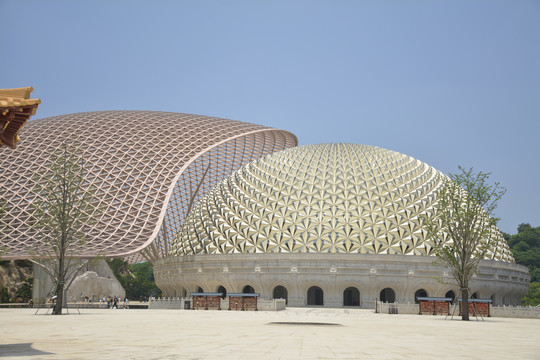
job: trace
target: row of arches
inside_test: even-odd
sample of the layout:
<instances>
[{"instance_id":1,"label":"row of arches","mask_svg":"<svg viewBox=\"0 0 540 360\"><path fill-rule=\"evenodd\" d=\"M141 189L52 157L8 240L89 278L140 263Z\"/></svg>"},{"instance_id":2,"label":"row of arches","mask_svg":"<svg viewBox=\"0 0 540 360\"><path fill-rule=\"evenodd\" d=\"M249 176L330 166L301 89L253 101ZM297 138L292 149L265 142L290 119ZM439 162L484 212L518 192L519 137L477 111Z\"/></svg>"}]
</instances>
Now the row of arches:
<instances>
[{"instance_id":1,"label":"row of arches","mask_svg":"<svg viewBox=\"0 0 540 360\"><path fill-rule=\"evenodd\" d=\"M255 291L253 287L249 285L246 285L243 289L242 293L255 293ZM227 291L225 287L221 285L220 285L217 290L217 292L222 293L227 293ZM197 292L201 292L200 293L204 292L204 290L203 288L199 286L197 290Z\"/></svg>"},{"instance_id":2,"label":"row of arches","mask_svg":"<svg viewBox=\"0 0 540 360\"><path fill-rule=\"evenodd\" d=\"M288 293L287 289L283 286L279 285L280 286L276 286L273 290L273 298L276 299L284 299L288 302ZM251 286L247 285L243 287L242 293L255 293L255 289ZM223 286L221 285L217 288L217 292L222 293L227 293L227 289ZM203 288L199 286L197 292L204 292ZM321 295L322 297L322 292Z\"/></svg>"},{"instance_id":3,"label":"row of arches","mask_svg":"<svg viewBox=\"0 0 540 360\"><path fill-rule=\"evenodd\" d=\"M379 300L383 302L390 303L395 303L396 299L395 291L391 288L386 288L381 290ZM418 298L425 297L429 296L426 290L422 289L419 289L415 292L414 297L415 303L419 303ZM451 298L453 303L456 298L456 294L452 289L446 292L444 298ZM471 298L477 298L478 293L473 293Z\"/></svg>"},{"instance_id":4,"label":"row of arches","mask_svg":"<svg viewBox=\"0 0 540 360\"><path fill-rule=\"evenodd\" d=\"M324 292L319 286L312 286L307 290L306 299L306 305L311 306L324 306ZM358 288L354 287L348 287L343 292L343 306L360 306L360 292ZM383 288L379 294L379 300L388 303L394 303L396 300L396 292L391 288ZM273 288L272 294L274 299L285 299L288 304L288 291L283 285L279 285ZM427 291L423 289L418 289L414 295L415 302L418 303L418 297L428 297L429 295ZM451 298L453 302L456 298L456 293L451 290L445 293L445 298ZM249 285L243 287L242 293L255 293L255 289ZM227 293L226 287L220 285L216 291L222 293ZM471 298L478 298L478 293L476 292L471 295ZM198 292L204 292L203 287L198 287Z\"/></svg>"},{"instance_id":5,"label":"row of arches","mask_svg":"<svg viewBox=\"0 0 540 360\"><path fill-rule=\"evenodd\" d=\"M391 303L395 302L395 293L393 289L389 288L384 288L380 293L380 301L385 302ZM422 289L418 289L414 295L415 303L419 303L418 298L423 297L427 297L429 296L426 290ZM456 298L456 294L452 289L446 292L444 298L451 298L453 303ZM478 297L478 293L474 292L469 298L475 299L479 298ZM492 300L494 297L492 295Z\"/></svg>"}]
</instances>

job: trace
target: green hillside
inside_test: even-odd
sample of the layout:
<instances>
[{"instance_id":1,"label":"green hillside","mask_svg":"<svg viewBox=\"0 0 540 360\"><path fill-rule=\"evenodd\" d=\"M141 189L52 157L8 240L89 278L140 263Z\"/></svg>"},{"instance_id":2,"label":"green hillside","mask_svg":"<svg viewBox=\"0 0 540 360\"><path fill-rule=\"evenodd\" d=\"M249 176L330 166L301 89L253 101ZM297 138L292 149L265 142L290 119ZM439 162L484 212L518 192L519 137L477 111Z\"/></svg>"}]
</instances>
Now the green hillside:
<instances>
[{"instance_id":1,"label":"green hillside","mask_svg":"<svg viewBox=\"0 0 540 360\"><path fill-rule=\"evenodd\" d=\"M522 305L529 305L536 306L540 304L540 227L533 227L529 224L520 224L518 227L518 233L513 235L503 234L511 249L517 263L528 267L531 275L531 282L529 292L522 300Z\"/></svg>"}]
</instances>

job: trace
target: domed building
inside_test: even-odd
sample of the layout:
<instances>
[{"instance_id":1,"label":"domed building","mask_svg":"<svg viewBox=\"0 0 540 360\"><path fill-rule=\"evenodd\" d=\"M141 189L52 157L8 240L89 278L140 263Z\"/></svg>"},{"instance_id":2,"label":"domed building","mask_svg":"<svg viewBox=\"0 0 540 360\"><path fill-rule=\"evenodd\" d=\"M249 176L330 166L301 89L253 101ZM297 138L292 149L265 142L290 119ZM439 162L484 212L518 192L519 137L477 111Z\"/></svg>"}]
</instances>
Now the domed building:
<instances>
[{"instance_id":1,"label":"domed building","mask_svg":"<svg viewBox=\"0 0 540 360\"><path fill-rule=\"evenodd\" d=\"M20 132L24 140L13 151L3 152L0 158L1 234L0 254L3 260L40 258L50 259L55 238L40 230L34 201L53 176L51 162L66 143L76 153L77 161L85 170L85 185L92 189L93 197L85 210L94 222L80 226L86 238L84 243L71 244L65 254L74 270L80 265L74 259L86 259L100 256L112 258L123 257L132 262L147 260L153 262L169 253L174 236L179 230L193 204L222 179L236 169L262 156L297 145L297 137L290 132L250 123L199 115L153 111L98 111L62 115L29 121ZM74 285L67 295L70 300L79 300L82 295L100 294L95 288L99 285L106 295L120 295L118 291L112 292L108 286L112 273L104 261L95 266L88 265L84 270L93 272L93 276L86 276L84 281L74 280ZM34 268L34 303L42 302L52 293L52 281L46 271L38 266Z\"/></svg>"},{"instance_id":2,"label":"domed building","mask_svg":"<svg viewBox=\"0 0 540 360\"><path fill-rule=\"evenodd\" d=\"M337 307L347 306L372 307L376 298L387 302L414 303L418 296L453 297L458 293L448 268L434 264L434 244L428 239L419 219L421 215L430 216L435 208L437 191L446 176L425 163L403 154L372 146L348 144L322 144L297 147L268 155L241 168L215 186L191 211L174 241L168 257L158 260L154 267L156 282L166 296L184 296L192 292L256 292L264 299L285 298L289 306L314 306ZM491 298L496 305L517 303L527 291L530 278L527 268L516 264L500 230L493 229L491 247L471 283L472 297Z\"/></svg>"},{"instance_id":3,"label":"domed building","mask_svg":"<svg viewBox=\"0 0 540 360\"><path fill-rule=\"evenodd\" d=\"M84 258L100 255L107 257L129 257L132 262L145 260L153 261L168 254L174 234L178 231L192 205L222 179L241 166L270 153L297 145L297 137L290 132L250 123L199 115L153 111L101 111L62 115L30 121L20 132L25 141L12 151L2 153L0 160L0 191L5 202L2 235L3 260L32 258L32 253L44 254L50 247L32 224L36 221L33 199L51 176L50 161L66 141L76 151L86 171L86 178L94 190L95 200L91 205L91 215L97 221L83 230L88 240L69 256Z\"/></svg>"}]
</instances>

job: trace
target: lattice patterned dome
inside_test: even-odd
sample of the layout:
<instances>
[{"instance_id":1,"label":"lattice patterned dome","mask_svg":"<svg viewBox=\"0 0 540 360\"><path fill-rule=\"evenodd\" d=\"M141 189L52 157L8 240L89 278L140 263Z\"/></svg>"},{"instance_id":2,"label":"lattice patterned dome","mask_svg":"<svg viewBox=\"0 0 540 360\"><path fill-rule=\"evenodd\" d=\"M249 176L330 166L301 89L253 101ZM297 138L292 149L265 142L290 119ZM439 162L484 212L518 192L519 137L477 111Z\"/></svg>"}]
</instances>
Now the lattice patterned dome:
<instances>
[{"instance_id":1,"label":"lattice patterned dome","mask_svg":"<svg viewBox=\"0 0 540 360\"><path fill-rule=\"evenodd\" d=\"M289 132L249 123L199 115L151 111L103 111L71 114L30 121L21 131L23 140L15 151L3 152L0 158L0 193L7 212L2 218L0 250L4 249L3 259L21 259L30 257L29 248L38 253L45 246L32 226L35 220L32 200L44 179L50 177L47 161L64 141L73 142L80 147L82 160L88 172L87 180L93 184L97 199L94 205L97 223L86 231L88 238L85 245L77 248L76 256L85 257L100 254L110 257L132 255L131 261L146 259L153 261L167 254L172 240L182 224L190 206L222 179L241 166L270 153L297 145L297 138Z\"/></svg>"},{"instance_id":2,"label":"lattice patterned dome","mask_svg":"<svg viewBox=\"0 0 540 360\"><path fill-rule=\"evenodd\" d=\"M348 144L322 144L296 147L266 156L239 169L211 190L192 211L176 238L171 255L247 253L337 253L433 255L433 244L426 240L426 232L420 224L419 214L433 214L437 190L446 177L434 168L416 159L400 153L372 146ZM500 232L495 228L492 233L493 245L486 258L514 262L511 253Z\"/></svg>"}]
</instances>

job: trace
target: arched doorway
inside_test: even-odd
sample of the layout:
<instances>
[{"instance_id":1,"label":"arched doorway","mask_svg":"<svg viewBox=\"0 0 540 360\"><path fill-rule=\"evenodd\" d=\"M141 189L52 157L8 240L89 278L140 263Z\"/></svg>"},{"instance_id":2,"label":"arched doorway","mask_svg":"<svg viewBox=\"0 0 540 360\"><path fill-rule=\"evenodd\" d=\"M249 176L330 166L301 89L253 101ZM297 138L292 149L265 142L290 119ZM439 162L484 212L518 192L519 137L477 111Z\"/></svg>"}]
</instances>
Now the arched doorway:
<instances>
[{"instance_id":1,"label":"arched doorway","mask_svg":"<svg viewBox=\"0 0 540 360\"><path fill-rule=\"evenodd\" d=\"M253 287L249 285L246 285L243 289L243 293L255 293L255 291Z\"/></svg>"},{"instance_id":2,"label":"arched doorway","mask_svg":"<svg viewBox=\"0 0 540 360\"><path fill-rule=\"evenodd\" d=\"M307 296L307 305L320 305L320 306L324 305L323 298L323 291L320 287L316 286L313 286L308 289Z\"/></svg>"},{"instance_id":3,"label":"arched doorway","mask_svg":"<svg viewBox=\"0 0 540 360\"><path fill-rule=\"evenodd\" d=\"M394 303L395 301L395 293L393 289L389 288L384 288L380 293L380 301L388 303Z\"/></svg>"},{"instance_id":4,"label":"arched doorway","mask_svg":"<svg viewBox=\"0 0 540 360\"><path fill-rule=\"evenodd\" d=\"M447 293L446 291L445 297L447 298L451 298L452 300L452 304L455 300L455 296L456 298L454 291L450 290Z\"/></svg>"},{"instance_id":5,"label":"arched doorway","mask_svg":"<svg viewBox=\"0 0 540 360\"><path fill-rule=\"evenodd\" d=\"M281 286L276 286L273 291L273 298L276 299L285 299L286 301L286 306L288 303L288 293L286 288L280 285Z\"/></svg>"},{"instance_id":6,"label":"arched doorway","mask_svg":"<svg viewBox=\"0 0 540 360\"><path fill-rule=\"evenodd\" d=\"M343 306L360 306L360 293L358 289L354 287L349 287L344 290L343 295Z\"/></svg>"},{"instance_id":7,"label":"arched doorway","mask_svg":"<svg viewBox=\"0 0 540 360\"><path fill-rule=\"evenodd\" d=\"M416 291L414 295L415 303L418 304L419 302L418 298L421 297L426 297L428 296L427 292L423 289L420 289Z\"/></svg>"}]
</instances>

